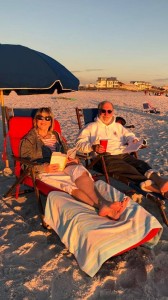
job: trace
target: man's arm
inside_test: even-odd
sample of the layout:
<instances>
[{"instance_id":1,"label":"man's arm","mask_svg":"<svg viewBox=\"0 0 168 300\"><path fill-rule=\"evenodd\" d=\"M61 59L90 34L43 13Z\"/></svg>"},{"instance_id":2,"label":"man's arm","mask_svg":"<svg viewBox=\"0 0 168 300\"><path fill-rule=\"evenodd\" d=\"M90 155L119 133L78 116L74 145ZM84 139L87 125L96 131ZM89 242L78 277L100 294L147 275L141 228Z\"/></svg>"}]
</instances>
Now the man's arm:
<instances>
[{"instance_id":1,"label":"man's arm","mask_svg":"<svg viewBox=\"0 0 168 300\"><path fill-rule=\"evenodd\" d=\"M96 141L97 137L91 134L91 127L92 126L88 125L80 132L77 138L76 145L77 150L84 153L89 153L93 151L94 151L93 146L93 145L97 144Z\"/></svg>"}]
</instances>

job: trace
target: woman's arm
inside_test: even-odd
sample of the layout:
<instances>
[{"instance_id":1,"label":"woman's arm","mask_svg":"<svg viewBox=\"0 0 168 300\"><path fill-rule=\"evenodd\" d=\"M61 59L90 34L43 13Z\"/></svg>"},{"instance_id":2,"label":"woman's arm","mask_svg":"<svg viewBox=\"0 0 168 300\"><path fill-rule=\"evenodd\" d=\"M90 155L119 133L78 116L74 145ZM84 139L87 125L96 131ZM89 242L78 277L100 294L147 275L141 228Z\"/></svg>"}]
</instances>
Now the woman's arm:
<instances>
[{"instance_id":1,"label":"woman's arm","mask_svg":"<svg viewBox=\"0 0 168 300\"><path fill-rule=\"evenodd\" d=\"M20 148L20 156L27 159L32 160L33 158L33 147L32 143L27 139L25 137L22 141L21 139Z\"/></svg>"},{"instance_id":2,"label":"woman's arm","mask_svg":"<svg viewBox=\"0 0 168 300\"><path fill-rule=\"evenodd\" d=\"M41 173L45 172L48 173L54 173L58 171L59 167L59 165L58 164L54 164L50 165L49 163L41 163L40 165L40 159L42 160L42 158L40 158L35 157L33 149L33 146L31 142L27 139L23 139L21 142L20 149L20 156L27 159L32 161L36 161L37 159L38 164L35 166L34 167L35 172L37 173Z\"/></svg>"}]
</instances>

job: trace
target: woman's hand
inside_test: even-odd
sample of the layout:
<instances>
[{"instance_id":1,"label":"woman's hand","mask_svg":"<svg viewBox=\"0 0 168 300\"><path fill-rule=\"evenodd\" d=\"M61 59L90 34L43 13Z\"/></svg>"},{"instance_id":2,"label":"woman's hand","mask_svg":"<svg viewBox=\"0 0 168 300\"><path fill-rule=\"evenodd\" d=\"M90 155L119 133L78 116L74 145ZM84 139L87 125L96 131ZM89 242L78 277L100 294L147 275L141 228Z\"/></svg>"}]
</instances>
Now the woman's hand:
<instances>
[{"instance_id":1,"label":"woman's hand","mask_svg":"<svg viewBox=\"0 0 168 300\"><path fill-rule=\"evenodd\" d=\"M79 159L78 158L74 159L68 157L67 165L71 163L75 163L78 164L79 163Z\"/></svg>"},{"instance_id":2,"label":"woman's hand","mask_svg":"<svg viewBox=\"0 0 168 300\"><path fill-rule=\"evenodd\" d=\"M46 164L44 168L44 171L47 173L54 173L59 171L59 164Z\"/></svg>"}]
</instances>

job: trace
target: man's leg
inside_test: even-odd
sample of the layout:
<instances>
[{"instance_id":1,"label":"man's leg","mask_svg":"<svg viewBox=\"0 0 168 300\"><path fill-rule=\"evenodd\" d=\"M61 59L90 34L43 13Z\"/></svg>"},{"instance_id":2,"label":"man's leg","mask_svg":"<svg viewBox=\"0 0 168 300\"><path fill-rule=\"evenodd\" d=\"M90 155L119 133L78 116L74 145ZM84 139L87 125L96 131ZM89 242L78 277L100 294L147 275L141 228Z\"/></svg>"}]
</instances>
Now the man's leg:
<instances>
[{"instance_id":1,"label":"man's leg","mask_svg":"<svg viewBox=\"0 0 168 300\"><path fill-rule=\"evenodd\" d=\"M148 179L150 179L150 180L146 180L146 184L151 181L151 182L148 186L148 190L153 192L160 193L166 198L168 198L168 180L160 176L160 174L156 171L151 168L147 163L141 160L135 158L131 156L127 155L125 158L125 161L129 162L131 165L136 167L136 169Z\"/></svg>"},{"instance_id":2,"label":"man's leg","mask_svg":"<svg viewBox=\"0 0 168 300\"><path fill-rule=\"evenodd\" d=\"M123 159L127 156L125 155L111 155L106 157L105 156L106 167L107 165L107 170L110 175L111 176L122 181L129 182L131 181L137 184L138 184L141 182L146 180L146 177L141 173L137 170L135 166L130 164L131 158L128 162ZM149 166L145 171L151 168ZM138 160L136 159L134 158L134 160Z\"/></svg>"},{"instance_id":3,"label":"man's leg","mask_svg":"<svg viewBox=\"0 0 168 300\"><path fill-rule=\"evenodd\" d=\"M161 194L166 198L168 199L168 180L160 176L156 171L151 169L152 170L149 170L145 173L146 177L151 179L158 187L158 190L159 188Z\"/></svg>"}]
</instances>

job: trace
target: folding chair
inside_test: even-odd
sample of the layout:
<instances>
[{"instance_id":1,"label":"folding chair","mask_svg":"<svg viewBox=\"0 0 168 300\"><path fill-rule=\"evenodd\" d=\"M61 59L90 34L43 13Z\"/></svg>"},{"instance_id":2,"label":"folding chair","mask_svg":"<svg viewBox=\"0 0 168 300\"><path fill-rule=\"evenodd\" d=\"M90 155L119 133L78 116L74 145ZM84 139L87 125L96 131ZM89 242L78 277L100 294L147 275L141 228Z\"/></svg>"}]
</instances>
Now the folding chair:
<instances>
[{"instance_id":1,"label":"folding chair","mask_svg":"<svg viewBox=\"0 0 168 300\"><path fill-rule=\"evenodd\" d=\"M32 189L28 191L33 191L34 189L39 209L42 222L45 227L45 225L43 221L44 211L42 203L41 194L47 196L50 191L59 191L59 189L51 186L35 178L34 166L38 164L36 162L32 162L26 159L19 157L20 147L20 141L28 132L33 126L33 118L30 116L23 116L17 117L19 116L13 116L8 119L8 126L9 130L8 131L7 138L9 137L11 149L13 154L14 164L14 173L16 176L16 181L8 191L4 194L4 198L11 196L15 190L15 194L16 200L21 192L21 195L29 190L20 191L20 183ZM54 130L58 131L61 135L61 130L59 122L56 120L54 120ZM24 164L25 168L26 169L22 170L21 165Z\"/></svg>"},{"instance_id":2,"label":"folding chair","mask_svg":"<svg viewBox=\"0 0 168 300\"><path fill-rule=\"evenodd\" d=\"M158 110L149 103L147 102L145 103L143 103L143 111L147 113L161 114L160 113L160 111Z\"/></svg>"},{"instance_id":3,"label":"folding chair","mask_svg":"<svg viewBox=\"0 0 168 300\"><path fill-rule=\"evenodd\" d=\"M34 118L35 115L37 110L39 109L37 108L10 108L6 106L5 107L5 116L7 121L8 129L9 127L9 122L10 118L15 116L16 117L30 117Z\"/></svg>"}]
</instances>

